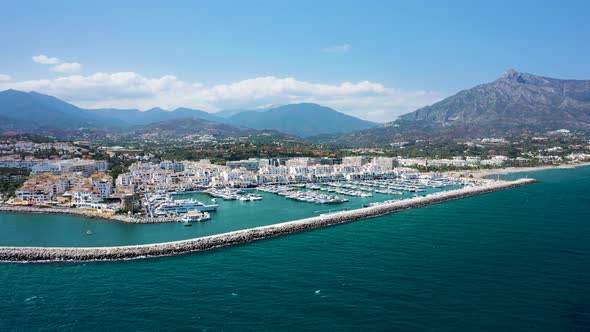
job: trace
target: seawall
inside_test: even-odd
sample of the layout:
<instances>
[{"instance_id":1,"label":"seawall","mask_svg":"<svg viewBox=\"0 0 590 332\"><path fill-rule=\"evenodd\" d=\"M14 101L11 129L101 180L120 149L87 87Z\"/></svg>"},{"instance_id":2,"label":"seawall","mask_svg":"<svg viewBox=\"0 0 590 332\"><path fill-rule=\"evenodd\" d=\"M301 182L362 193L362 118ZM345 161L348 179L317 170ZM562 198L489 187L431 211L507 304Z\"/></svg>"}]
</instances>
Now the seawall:
<instances>
[{"instance_id":1,"label":"seawall","mask_svg":"<svg viewBox=\"0 0 590 332\"><path fill-rule=\"evenodd\" d=\"M143 216L139 217L131 217L126 215L114 214L116 215L100 214L86 211L82 209L72 208L39 207L31 206L4 205L0 205L0 212L24 213L39 214L49 214L70 215L79 216L87 218L100 219L110 221L138 224L163 223L177 222L179 218L173 217L147 217Z\"/></svg>"},{"instance_id":2,"label":"seawall","mask_svg":"<svg viewBox=\"0 0 590 332\"><path fill-rule=\"evenodd\" d=\"M125 260L149 257L166 256L208 250L220 247L243 243L330 226L383 215L406 209L415 208L467 197L521 186L535 182L535 179L520 179L511 182L504 181L473 187L469 187L436 193L421 197L416 197L377 206L347 211L276 224L186 240L162 243L142 245L103 247L66 248L60 247L0 247L0 261L25 262L82 261L117 260Z\"/></svg>"}]
</instances>

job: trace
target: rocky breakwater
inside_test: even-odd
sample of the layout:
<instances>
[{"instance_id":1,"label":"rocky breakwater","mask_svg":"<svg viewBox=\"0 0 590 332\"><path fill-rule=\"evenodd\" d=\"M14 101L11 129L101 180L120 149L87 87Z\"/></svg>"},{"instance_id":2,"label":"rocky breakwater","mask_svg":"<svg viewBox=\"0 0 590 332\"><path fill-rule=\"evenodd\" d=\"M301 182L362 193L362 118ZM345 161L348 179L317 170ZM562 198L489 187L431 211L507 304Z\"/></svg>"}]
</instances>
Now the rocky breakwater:
<instances>
[{"instance_id":1,"label":"rocky breakwater","mask_svg":"<svg viewBox=\"0 0 590 332\"><path fill-rule=\"evenodd\" d=\"M315 229L382 215L406 209L419 207L520 186L535 182L533 179L520 179L508 182L503 181L472 187L467 187L394 202L377 206L341 212L277 224L230 232L211 236L172 242L143 245L108 247L82 248L28 247L0 247L0 261L36 262L71 261L125 260L161 256L166 256L206 250L236 244L240 244L287 234Z\"/></svg>"}]
</instances>

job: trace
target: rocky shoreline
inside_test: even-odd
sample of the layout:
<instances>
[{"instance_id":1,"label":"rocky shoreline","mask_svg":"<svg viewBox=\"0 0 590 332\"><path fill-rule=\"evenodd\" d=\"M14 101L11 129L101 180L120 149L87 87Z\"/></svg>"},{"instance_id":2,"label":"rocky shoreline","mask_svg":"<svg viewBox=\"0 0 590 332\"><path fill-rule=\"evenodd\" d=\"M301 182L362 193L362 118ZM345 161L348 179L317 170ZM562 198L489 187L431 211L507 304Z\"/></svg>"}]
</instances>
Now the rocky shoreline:
<instances>
[{"instance_id":1,"label":"rocky shoreline","mask_svg":"<svg viewBox=\"0 0 590 332\"><path fill-rule=\"evenodd\" d=\"M45 208L40 207L28 206L0 205L0 212L26 213L41 214L49 214L72 215L88 218L100 219L112 221L139 224L162 223L176 222L178 218L172 217L161 217L157 218L153 217L132 217L124 215L103 215L94 213L90 213L80 209L72 208L53 208L49 207Z\"/></svg>"},{"instance_id":2,"label":"rocky shoreline","mask_svg":"<svg viewBox=\"0 0 590 332\"><path fill-rule=\"evenodd\" d=\"M535 179L521 179L513 181L501 181L475 187L467 187L408 199L387 204L336 213L276 224L186 240L163 243L127 246L84 248L30 247L0 247L0 261L15 262L45 262L78 261L129 260L150 257L167 256L207 250L237 244L245 243L268 238L331 226L363 219L380 216L402 210L420 207L443 202L517 187L533 183Z\"/></svg>"}]
</instances>

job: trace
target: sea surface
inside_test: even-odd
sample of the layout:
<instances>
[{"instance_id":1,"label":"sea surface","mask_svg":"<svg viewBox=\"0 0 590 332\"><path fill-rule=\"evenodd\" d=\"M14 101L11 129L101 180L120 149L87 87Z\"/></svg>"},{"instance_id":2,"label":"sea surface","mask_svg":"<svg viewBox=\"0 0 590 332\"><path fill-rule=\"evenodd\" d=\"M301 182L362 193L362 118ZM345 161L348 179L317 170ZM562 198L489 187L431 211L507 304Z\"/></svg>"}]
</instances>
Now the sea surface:
<instances>
[{"instance_id":1,"label":"sea surface","mask_svg":"<svg viewBox=\"0 0 590 332\"><path fill-rule=\"evenodd\" d=\"M56 331L163 330L241 331L290 330L480 331L590 331L590 166L573 170L551 170L527 174L541 181L532 185L411 210L323 229L200 253L171 257L120 262L43 264L0 263L0 330L52 330ZM179 225L127 225L63 216L0 215L0 245L108 245L167 241L298 218L327 207L285 201L265 196L265 201L223 206L211 222L184 228ZM85 229L93 229L93 236L85 236Z\"/></svg>"}]
</instances>

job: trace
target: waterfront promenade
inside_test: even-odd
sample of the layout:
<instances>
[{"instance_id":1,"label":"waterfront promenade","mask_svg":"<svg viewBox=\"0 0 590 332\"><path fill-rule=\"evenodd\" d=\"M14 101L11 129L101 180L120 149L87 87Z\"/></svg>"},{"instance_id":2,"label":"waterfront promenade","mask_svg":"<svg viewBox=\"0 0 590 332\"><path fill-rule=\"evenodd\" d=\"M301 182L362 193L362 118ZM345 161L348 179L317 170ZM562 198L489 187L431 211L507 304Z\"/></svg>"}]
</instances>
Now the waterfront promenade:
<instances>
[{"instance_id":1,"label":"waterfront promenade","mask_svg":"<svg viewBox=\"0 0 590 332\"><path fill-rule=\"evenodd\" d=\"M86 211L82 209L72 208L37 207L33 206L4 205L0 205L0 212L26 213L41 214L49 214L72 215L88 218L102 219L104 220L128 223L137 224L164 223L175 222L179 221L177 217L158 217L136 216L130 216L118 214L104 214Z\"/></svg>"},{"instance_id":2,"label":"waterfront promenade","mask_svg":"<svg viewBox=\"0 0 590 332\"><path fill-rule=\"evenodd\" d=\"M208 250L225 246L244 243L299 232L320 228L383 215L406 209L420 207L452 200L521 186L535 182L535 179L521 179L513 181L501 181L488 184L435 193L426 196L416 197L371 207L333 213L325 215L271 225L180 241L142 245L85 248L29 247L0 247L0 261L27 262L78 261L122 260L173 255Z\"/></svg>"}]
</instances>

